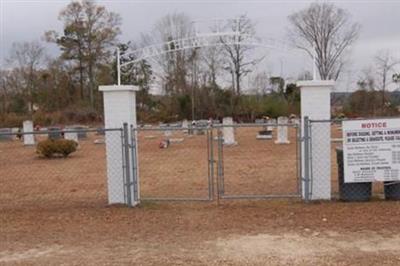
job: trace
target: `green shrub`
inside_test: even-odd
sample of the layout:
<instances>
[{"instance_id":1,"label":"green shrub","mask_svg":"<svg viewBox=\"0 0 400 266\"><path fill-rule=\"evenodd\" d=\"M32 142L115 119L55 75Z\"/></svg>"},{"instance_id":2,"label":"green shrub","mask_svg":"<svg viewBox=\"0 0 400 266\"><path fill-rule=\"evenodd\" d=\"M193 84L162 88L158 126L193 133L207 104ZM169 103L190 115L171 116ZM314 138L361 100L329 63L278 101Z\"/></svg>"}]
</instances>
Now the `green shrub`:
<instances>
[{"instance_id":1,"label":"green shrub","mask_svg":"<svg viewBox=\"0 0 400 266\"><path fill-rule=\"evenodd\" d=\"M59 139L55 140L50 139L39 142L37 146L37 152L38 154L47 158L50 158L54 156L61 156L66 157L70 154L76 151L78 145L75 141L71 140Z\"/></svg>"}]
</instances>

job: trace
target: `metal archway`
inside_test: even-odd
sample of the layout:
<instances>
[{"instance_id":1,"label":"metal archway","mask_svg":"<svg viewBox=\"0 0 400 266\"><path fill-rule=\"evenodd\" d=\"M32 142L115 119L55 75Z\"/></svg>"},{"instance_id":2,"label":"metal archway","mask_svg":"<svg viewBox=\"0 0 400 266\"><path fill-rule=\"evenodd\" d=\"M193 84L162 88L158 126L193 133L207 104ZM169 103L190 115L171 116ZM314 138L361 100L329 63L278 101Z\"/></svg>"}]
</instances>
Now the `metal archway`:
<instances>
[{"instance_id":1,"label":"metal archway","mask_svg":"<svg viewBox=\"0 0 400 266\"><path fill-rule=\"evenodd\" d=\"M282 51L289 51L290 47L286 42L272 38L263 39L247 34L243 34L238 29L230 31L228 30L221 30L221 24L227 21L238 20L238 19L223 20L219 19L216 19L212 22L216 22L216 26L213 31L209 31L205 33L199 33L195 26L193 36L185 38L173 40L158 44L151 45L121 54L117 47L117 66L118 86L121 82L121 67L127 66L139 62L144 59L150 58L165 54L188 49L192 49L205 47L229 45L237 45L239 44L249 46L254 46L274 49ZM125 62L121 64L121 58L126 58ZM135 59L129 59L133 57Z\"/></svg>"}]
</instances>

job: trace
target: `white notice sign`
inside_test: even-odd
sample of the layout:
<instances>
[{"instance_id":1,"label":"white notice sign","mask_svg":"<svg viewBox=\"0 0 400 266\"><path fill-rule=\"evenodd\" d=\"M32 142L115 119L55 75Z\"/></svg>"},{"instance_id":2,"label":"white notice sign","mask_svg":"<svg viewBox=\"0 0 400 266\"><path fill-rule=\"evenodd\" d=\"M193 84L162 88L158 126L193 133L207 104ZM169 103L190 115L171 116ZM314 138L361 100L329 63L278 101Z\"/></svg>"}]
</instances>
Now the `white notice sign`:
<instances>
[{"instance_id":1,"label":"white notice sign","mask_svg":"<svg viewBox=\"0 0 400 266\"><path fill-rule=\"evenodd\" d=\"M378 119L374 120L365 120L343 121L343 143L344 171L345 183L384 181L393 181L400 180L400 119Z\"/></svg>"}]
</instances>

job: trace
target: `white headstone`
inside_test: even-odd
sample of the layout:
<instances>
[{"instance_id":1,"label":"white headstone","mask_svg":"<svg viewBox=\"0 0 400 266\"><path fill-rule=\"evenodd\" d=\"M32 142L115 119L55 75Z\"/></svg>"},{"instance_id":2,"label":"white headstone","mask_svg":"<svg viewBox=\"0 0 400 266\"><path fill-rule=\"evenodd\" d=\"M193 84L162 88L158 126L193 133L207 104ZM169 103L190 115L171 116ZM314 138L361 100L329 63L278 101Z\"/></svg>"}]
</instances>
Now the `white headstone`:
<instances>
[{"instance_id":1,"label":"white headstone","mask_svg":"<svg viewBox=\"0 0 400 266\"><path fill-rule=\"evenodd\" d=\"M72 140L76 142L77 144L78 142L78 133L76 132L69 132L68 130L64 132L64 138L68 140Z\"/></svg>"},{"instance_id":2,"label":"white headstone","mask_svg":"<svg viewBox=\"0 0 400 266\"><path fill-rule=\"evenodd\" d=\"M33 134L24 134L23 137L24 141L24 145L35 145L35 141L34 136ZM27 120L23 122L23 132L33 132L33 122L29 120Z\"/></svg>"},{"instance_id":3,"label":"white headstone","mask_svg":"<svg viewBox=\"0 0 400 266\"><path fill-rule=\"evenodd\" d=\"M182 122L182 126L184 134L185 133L189 132L188 131L189 124L187 119L184 119Z\"/></svg>"},{"instance_id":4,"label":"white headstone","mask_svg":"<svg viewBox=\"0 0 400 266\"><path fill-rule=\"evenodd\" d=\"M172 135L172 131L170 130L165 130L164 132L164 136L168 138Z\"/></svg>"},{"instance_id":5,"label":"white headstone","mask_svg":"<svg viewBox=\"0 0 400 266\"><path fill-rule=\"evenodd\" d=\"M13 135L9 133L12 133L12 129L10 128L0 128L0 141L2 140L7 141L5 140L9 141L13 139Z\"/></svg>"},{"instance_id":6,"label":"white headstone","mask_svg":"<svg viewBox=\"0 0 400 266\"><path fill-rule=\"evenodd\" d=\"M223 119L223 131L224 145L236 145L237 143L235 140L234 129L233 125L233 121L232 117L226 117L224 118Z\"/></svg>"},{"instance_id":7,"label":"white headstone","mask_svg":"<svg viewBox=\"0 0 400 266\"><path fill-rule=\"evenodd\" d=\"M288 118L286 117L278 117L277 137L277 140L274 142L277 144L288 144L290 143L288 139L288 125L287 127L288 122Z\"/></svg>"},{"instance_id":8,"label":"white headstone","mask_svg":"<svg viewBox=\"0 0 400 266\"><path fill-rule=\"evenodd\" d=\"M271 125L277 124L276 123L276 119L267 119L267 124L271 124L265 128L269 131L272 131L275 127Z\"/></svg>"},{"instance_id":9,"label":"white headstone","mask_svg":"<svg viewBox=\"0 0 400 266\"><path fill-rule=\"evenodd\" d=\"M296 125L300 125L300 119L298 118L293 118L292 121L292 123Z\"/></svg>"}]
</instances>

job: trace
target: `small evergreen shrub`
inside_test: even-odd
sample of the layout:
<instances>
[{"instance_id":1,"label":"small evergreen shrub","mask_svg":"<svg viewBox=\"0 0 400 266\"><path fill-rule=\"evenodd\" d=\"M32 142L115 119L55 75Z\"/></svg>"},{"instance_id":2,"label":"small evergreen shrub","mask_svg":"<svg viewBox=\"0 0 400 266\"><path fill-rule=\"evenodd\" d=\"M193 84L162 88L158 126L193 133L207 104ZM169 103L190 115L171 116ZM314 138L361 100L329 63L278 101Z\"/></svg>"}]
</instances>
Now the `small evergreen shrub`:
<instances>
[{"instance_id":1,"label":"small evergreen shrub","mask_svg":"<svg viewBox=\"0 0 400 266\"><path fill-rule=\"evenodd\" d=\"M72 153L76 151L78 145L75 141L71 140L60 139L52 140L54 139L50 139L39 142L37 146L37 153L41 156L45 156L43 157L50 158L55 156L59 156L66 157Z\"/></svg>"}]
</instances>

